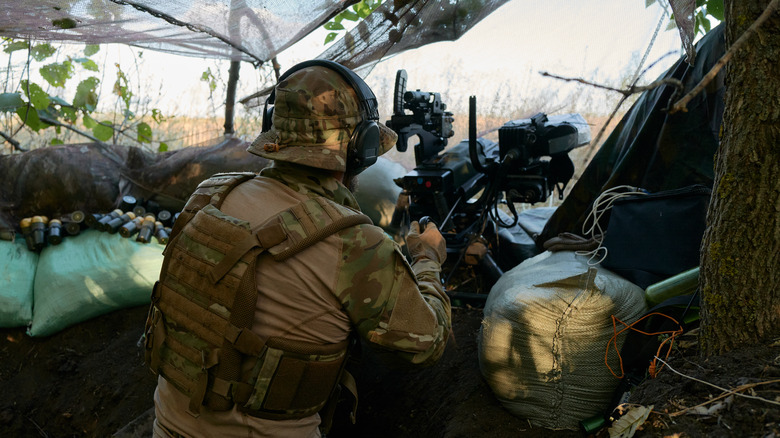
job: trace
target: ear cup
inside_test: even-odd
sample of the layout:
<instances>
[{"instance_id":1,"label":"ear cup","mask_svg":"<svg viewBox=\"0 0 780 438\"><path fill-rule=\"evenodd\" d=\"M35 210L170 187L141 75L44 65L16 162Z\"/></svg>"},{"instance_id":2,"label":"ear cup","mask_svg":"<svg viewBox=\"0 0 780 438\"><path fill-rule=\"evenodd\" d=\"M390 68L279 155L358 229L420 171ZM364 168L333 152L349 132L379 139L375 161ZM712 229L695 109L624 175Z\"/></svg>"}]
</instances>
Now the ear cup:
<instances>
[{"instance_id":1,"label":"ear cup","mask_svg":"<svg viewBox=\"0 0 780 438\"><path fill-rule=\"evenodd\" d=\"M358 124L353 132L348 146L349 150L348 156L350 161L347 166L349 171L356 174L375 163L380 150L380 132L376 121L370 120L363 120Z\"/></svg>"},{"instance_id":2,"label":"ear cup","mask_svg":"<svg viewBox=\"0 0 780 438\"><path fill-rule=\"evenodd\" d=\"M268 99L266 101L263 112L262 125L261 132L266 132L270 130L272 125L273 113L274 107L272 101L270 106Z\"/></svg>"}]
</instances>

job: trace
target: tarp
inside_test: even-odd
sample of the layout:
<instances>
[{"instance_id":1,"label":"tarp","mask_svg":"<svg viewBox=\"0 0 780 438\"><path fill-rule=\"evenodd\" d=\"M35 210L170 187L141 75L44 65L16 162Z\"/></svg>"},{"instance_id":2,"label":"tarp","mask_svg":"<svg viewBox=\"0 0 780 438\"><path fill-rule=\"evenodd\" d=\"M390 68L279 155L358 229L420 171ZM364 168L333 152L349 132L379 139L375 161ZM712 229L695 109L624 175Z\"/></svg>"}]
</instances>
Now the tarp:
<instances>
[{"instance_id":1,"label":"tarp","mask_svg":"<svg viewBox=\"0 0 780 438\"><path fill-rule=\"evenodd\" d=\"M537 240L537 245L541 247L544 242L564 232L582 234L582 225L590 212L593 201L605 190L621 185L628 185L654 192L674 189L696 184L712 186L714 158L719 142L719 134L724 108L723 100L725 71L721 70L708 87L687 104L688 111L669 114L665 111L675 90L673 86L667 85L645 92L629 110L602 145L564 201L552 216ZM683 82L686 94L697 84L725 52L724 27L722 23L702 38L697 45L697 54L694 65L688 65L684 59L679 60L660 78L677 78ZM607 223L602 223L602 229L606 229ZM606 222L608 214L601 217Z\"/></svg>"}]
</instances>

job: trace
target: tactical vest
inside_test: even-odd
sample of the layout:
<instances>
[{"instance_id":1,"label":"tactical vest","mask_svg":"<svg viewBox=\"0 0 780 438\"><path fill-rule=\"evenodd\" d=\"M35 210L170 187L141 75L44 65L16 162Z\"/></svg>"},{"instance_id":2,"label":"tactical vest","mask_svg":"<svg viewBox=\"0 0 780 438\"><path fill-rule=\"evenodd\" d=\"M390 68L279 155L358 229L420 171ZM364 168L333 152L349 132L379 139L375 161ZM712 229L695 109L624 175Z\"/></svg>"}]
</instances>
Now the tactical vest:
<instances>
[{"instance_id":1,"label":"tactical vest","mask_svg":"<svg viewBox=\"0 0 780 438\"><path fill-rule=\"evenodd\" d=\"M348 341L329 345L321 345L275 337L262 339L251 330L257 299L255 276L256 260L265 251L278 263L332 234L351 226L372 223L367 216L322 197L308 199L280 213L254 229L246 222L222 213L219 209L226 196L233 188L256 175L247 173L217 174L200 184L189 200L176 222L167 246L159 280L155 285L145 331L145 360L154 373L161 375L180 391L190 397L189 411L196 416L203 405L217 411L229 410L235 405L243 412L257 417L276 420L304 418L320 411L332 395L344 373Z\"/></svg>"}]
</instances>

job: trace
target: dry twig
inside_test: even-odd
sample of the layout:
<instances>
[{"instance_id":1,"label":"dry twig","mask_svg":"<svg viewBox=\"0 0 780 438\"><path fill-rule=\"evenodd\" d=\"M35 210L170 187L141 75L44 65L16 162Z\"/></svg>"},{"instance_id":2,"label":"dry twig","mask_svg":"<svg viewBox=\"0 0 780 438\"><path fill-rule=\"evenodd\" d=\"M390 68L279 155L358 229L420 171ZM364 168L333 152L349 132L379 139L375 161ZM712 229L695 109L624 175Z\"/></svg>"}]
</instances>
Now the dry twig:
<instances>
[{"instance_id":1,"label":"dry twig","mask_svg":"<svg viewBox=\"0 0 780 438\"><path fill-rule=\"evenodd\" d=\"M669 415L672 416L676 416L695 408L711 403L717 400L733 394L738 396L780 406L780 402L766 399L762 397L743 394L740 392L760 385L775 383L780 383L780 379L743 385L731 390L716 385L682 373L676 370L663 360L656 356L656 359L662 363L671 371L680 376L715 388L724 392L723 394L702 404L692 407L680 411Z\"/></svg>"}]
</instances>

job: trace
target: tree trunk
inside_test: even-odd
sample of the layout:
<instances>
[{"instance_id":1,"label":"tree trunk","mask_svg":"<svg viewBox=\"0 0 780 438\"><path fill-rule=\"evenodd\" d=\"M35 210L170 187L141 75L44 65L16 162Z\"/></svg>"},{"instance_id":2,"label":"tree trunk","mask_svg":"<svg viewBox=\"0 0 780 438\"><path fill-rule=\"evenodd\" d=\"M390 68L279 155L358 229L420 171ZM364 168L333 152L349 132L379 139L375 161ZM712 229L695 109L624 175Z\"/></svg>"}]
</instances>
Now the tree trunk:
<instances>
[{"instance_id":1,"label":"tree trunk","mask_svg":"<svg viewBox=\"0 0 780 438\"><path fill-rule=\"evenodd\" d=\"M715 183L708 214L708 226L702 245L701 277L702 318L700 344L705 355L719 354L739 345L763 343L780 335L780 209L780 73L780 12L776 11L733 57L727 65L725 107L720 147L715 158ZM758 18L771 1L767 0L725 0L726 16L726 42L729 47Z\"/></svg>"}]
</instances>

